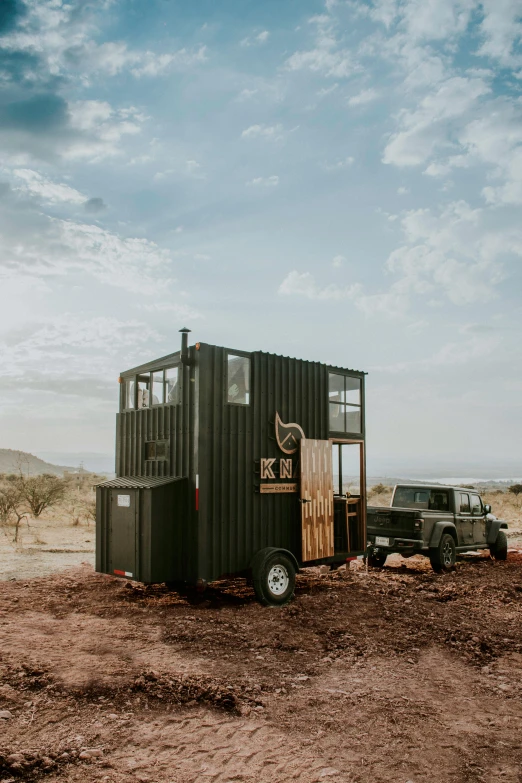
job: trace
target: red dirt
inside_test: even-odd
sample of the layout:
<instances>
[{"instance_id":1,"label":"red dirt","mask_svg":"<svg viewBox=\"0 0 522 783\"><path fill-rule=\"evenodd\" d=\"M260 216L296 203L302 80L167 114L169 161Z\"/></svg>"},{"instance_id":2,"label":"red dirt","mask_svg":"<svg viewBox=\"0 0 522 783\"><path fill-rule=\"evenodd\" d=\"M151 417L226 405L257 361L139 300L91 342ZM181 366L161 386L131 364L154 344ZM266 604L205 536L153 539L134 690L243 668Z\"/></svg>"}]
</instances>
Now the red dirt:
<instances>
[{"instance_id":1,"label":"red dirt","mask_svg":"<svg viewBox=\"0 0 522 783\"><path fill-rule=\"evenodd\" d=\"M300 575L296 599L282 610L261 608L243 579L217 583L204 594L169 592L164 586L146 587L95 574L88 567L44 578L0 583L0 717L5 709L12 715L0 721L0 780L94 781L170 783L295 781L309 783L325 781L359 783L441 783L522 781L522 556L513 553L505 564L484 558L459 564L452 574L436 576L422 559L411 559L405 566L366 571L361 567L321 576L316 570Z\"/></svg>"}]
</instances>

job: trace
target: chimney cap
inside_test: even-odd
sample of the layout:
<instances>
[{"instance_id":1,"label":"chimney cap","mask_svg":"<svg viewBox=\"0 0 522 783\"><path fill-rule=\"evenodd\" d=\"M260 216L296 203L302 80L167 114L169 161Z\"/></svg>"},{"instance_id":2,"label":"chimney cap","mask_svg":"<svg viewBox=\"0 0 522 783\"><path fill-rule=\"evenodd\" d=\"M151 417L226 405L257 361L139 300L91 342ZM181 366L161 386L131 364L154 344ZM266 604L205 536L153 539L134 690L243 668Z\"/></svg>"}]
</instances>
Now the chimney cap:
<instances>
[{"instance_id":1,"label":"chimney cap","mask_svg":"<svg viewBox=\"0 0 522 783\"><path fill-rule=\"evenodd\" d=\"M184 326L183 328L179 330L182 333L189 333L192 331Z\"/></svg>"}]
</instances>

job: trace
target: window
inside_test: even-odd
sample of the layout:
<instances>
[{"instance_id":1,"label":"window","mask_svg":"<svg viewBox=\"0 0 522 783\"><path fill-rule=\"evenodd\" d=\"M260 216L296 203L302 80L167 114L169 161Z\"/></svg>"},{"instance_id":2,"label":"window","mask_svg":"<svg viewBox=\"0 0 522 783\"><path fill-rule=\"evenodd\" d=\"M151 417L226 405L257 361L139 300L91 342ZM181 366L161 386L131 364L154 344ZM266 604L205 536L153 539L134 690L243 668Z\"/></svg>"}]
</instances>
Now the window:
<instances>
[{"instance_id":1,"label":"window","mask_svg":"<svg viewBox=\"0 0 522 783\"><path fill-rule=\"evenodd\" d=\"M168 459L168 441L154 441L145 443L145 461L160 461Z\"/></svg>"},{"instance_id":2,"label":"window","mask_svg":"<svg viewBox=\"0 0 522 783\"><path fill-rule=\"evenodd\" d=\"M419 489L414 487L402 486L397 486L393 499L392 505L396 507L422 509L427 509L441 511L449 511L449 496L447 491L436 489Z\"/></svg>"},{"instance_id":3,"label":"window","mask_svg":"<svg viewBox=\"0 0 522 783\"><path fill-rule=\"evenodd\" d=\"M332 465L334 489L334 494L343 496L347 493L353 496L361 496L361 444L344 444L334 443L332 446Z\"/></svg>"},{"instance_id":4,"label":"window","mask_svg":"<svg viewBox=\"0 0 522 783\"><path fill-rule=\"evenodd\" d=\"M152 404L154 405L163 404L165 400L164 397L164 374L163 370L156 372L152 373Z\"/></svg>"},{"instance_id":5,"label":"window","mask_svg":"<svg viewBox=\"0 0 522 783\"><path fill-rule=\"evenodd\" d=\"M482 502L480 496L476 495L471 495L471 512L474 514L481 514L483 511Z\"/></svg>"},{"instance_id":6,"label":"window","mask_svg":"<svg viewBox=\"0 0 522 783\"><path fill-rule=\"evenodd\" d=\"M329 429L336 432L351 433L360 433L362 429L361 410L361 379L336 373L329 373Z\"/></svg>"},{"instance_id":7,"label":"window","mask_svg":"<svg viewBox=\"0 0 522 783\"><path fill-rule=\"evenodd\" d=\"M138 385L137 406L138 409L147 408L150 406L150 375L142 375L137 378Z\"/></svg>"},{"instance_id":8,"label":"window","mask_svg":"<svg viewBox=\"0 0 522 783\"><path fill-rule=\"evenodd\" d=\"M460 512L463 513L469 513L470 511L470 506L469 495L467 494L461 493L460 496Z\"/></svg>"},{"instance_id":9,"label":"window","mask_svg":"<svg viewBox=\"0 0 522 783\"><path fill-rule=\"evenodd\" d=\"M432 490L430 496L429 509L433 510L446 512L449 511L449 500L448 493L444 491Z\"/></svg>"},{"instance_id":10,"label":"window","mask_svg":"<svg viewBox=\"0 0 522 783\"><path fill-rule=\"evenodd\" d=\"M228 354L227 359L227 402L237 404L248 405L250 401L250 360L248 357Z\"/></svg>"},{"instance_id":11,"label":"window","mask_svg":"<svg viewBox=\"0 0 522 783\"><path fill-rule=\"evenodd\" d=\"M180 386L179 367L172 367L165 370L165 402L170 403L170 404L179 402L179 388Z\"/></svg>"},{"instance_id":12,"label":"window","mask_svg":"<svg viewBox=\"0 0 522 783\"><path fill-rule=\"evenodd\" d=\"M134 395L135 393L135 379L127 379L125 382L125 396L124 405L125 409L134 409L135 405Z\"/></svg>"}]
</instances>

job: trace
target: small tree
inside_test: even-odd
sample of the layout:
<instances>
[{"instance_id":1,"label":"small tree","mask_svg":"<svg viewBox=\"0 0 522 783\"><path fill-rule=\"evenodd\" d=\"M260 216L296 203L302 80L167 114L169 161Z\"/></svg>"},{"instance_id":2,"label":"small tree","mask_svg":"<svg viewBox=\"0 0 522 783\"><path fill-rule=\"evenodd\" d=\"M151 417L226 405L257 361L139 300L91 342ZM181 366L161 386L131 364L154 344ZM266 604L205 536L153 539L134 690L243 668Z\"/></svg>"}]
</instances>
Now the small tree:
<instances>
[{"instance_id":1,"label":"small tree","mask_svg":"<svg viewBox=\"0 0 522 783\"><path fill-rule=\"evenodd\" d=\"M517 496L521 494L522 494L522 484L515 484L508 487L508 491L512 493Z\"/></svg>"},{"instance_id":2,"label":"small tree","mask_svg":"<svg viewBox=\"0 0 522 783\"><path fill-rule=\"evenodd\" d=\"M44 510L60 502L64 497L66 489L66 482L60 477L49 474L40 474L42 475L26 476L21 475L16 479L23 497L27 503L34 518L38 518L42 514Z\"/></svg>"},{"instance_id":3,"label":"small tree","mask_svg":"<svg viewBox=\"0 0 522 783\"><path fill-rule=\"evenodd\" d=\"M14 543L18 541L19 528L22 520L27 518L27 511L24 505L25 499L22 492L20 483L17 481L9 480L11 476L0 483L0 524L7 525L13 520L15 528Z\"/></svg>"}]
</instances>

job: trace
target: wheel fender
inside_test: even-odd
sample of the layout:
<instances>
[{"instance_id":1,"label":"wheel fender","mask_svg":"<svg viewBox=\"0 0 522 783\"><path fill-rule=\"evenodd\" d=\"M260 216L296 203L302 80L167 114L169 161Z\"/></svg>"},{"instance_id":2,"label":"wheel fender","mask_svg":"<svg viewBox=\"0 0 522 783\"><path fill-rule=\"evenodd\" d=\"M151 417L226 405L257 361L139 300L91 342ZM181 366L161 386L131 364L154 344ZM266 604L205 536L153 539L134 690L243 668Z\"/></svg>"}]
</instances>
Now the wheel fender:
<instances>
[{"instance_id":1,"label":"wheel fender","mask_svg":"<svg viewBox=\"0 0 522 783\"><path fill-rule=\"evenodd\" d=\"M299 566L295 555L290 551L283 548L271 547L267 547L256 552L250 562L250 568L253 572L257 565L261 563L266 557L275 553L282 553L288 557L294 565L296 573L299 571Z\"/></svg>"},{"instance_id":2,"label":"wheel fender","mask_svg":"<svg viewBox=\"0 0 522 783\"><path fill-rule=\"evenodd\" d=\"M488 532L487 539L487 544L493 544L495 543L502 524L502 520L491 520Z\"/></svg>"},{"instance_id":3,"label":"wheel fender","mask_svg":"<svg viewBox=\"0 0 522 783\"><path fill-rule=\"evenodd\" d=\"M443 533L450 533L453 537L455 541L457 540L456 529L454 525L450 525L446 522L441 521L436 523L433 529L429 544L429 548L434 548L438 546L442 537Z\"/></svg>"}]
</instances>

